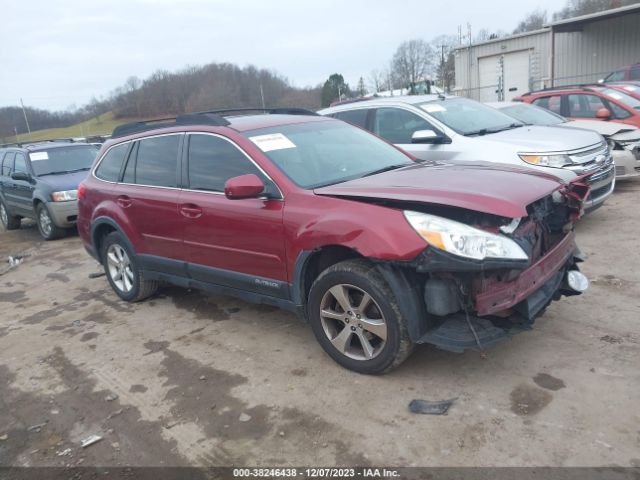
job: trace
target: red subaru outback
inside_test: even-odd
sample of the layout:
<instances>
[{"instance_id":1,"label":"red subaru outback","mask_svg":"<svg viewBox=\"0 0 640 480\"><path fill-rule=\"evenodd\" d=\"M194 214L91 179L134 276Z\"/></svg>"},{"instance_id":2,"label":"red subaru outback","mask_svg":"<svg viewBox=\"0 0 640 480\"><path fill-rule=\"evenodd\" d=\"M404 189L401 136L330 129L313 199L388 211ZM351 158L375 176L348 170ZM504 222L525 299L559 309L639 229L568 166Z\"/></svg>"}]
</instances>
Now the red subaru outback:
<instances>
[{"instance_id":1,"label":"red subaru outback","mask_svg":"<svg viewBox=\"0 0 640 480\"><path fill-rule=\"evenodd\" d=\"M337 363L361 373L379 373L397 366L409 355L414 344L429 343L447 350L483 349L506 337L529 328L552 300L584 291L589 283L576 266L580 259L571 223L580 215L588 187L580 183L566 184L553 176L496 164L470 164L418 163L397 148L355 126L329 118L276 110L259 115L227 116L211 113L183 115L170 122L131 124L117 128L79 190L79 231L88 252L103 265L109 282L121 300L139 301L153 294L161 281L235 296L248 301L274 305L292 311L309 322L320 344Z\"/></svg>"}]
</instances>

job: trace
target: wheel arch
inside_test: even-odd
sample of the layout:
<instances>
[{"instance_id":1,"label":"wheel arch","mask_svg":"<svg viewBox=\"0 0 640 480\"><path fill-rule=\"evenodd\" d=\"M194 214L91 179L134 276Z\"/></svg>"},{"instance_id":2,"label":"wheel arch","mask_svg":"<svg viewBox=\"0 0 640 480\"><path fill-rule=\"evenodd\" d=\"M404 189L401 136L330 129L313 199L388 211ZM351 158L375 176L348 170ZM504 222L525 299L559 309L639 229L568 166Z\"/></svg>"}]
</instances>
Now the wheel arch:
<instances>
[{"instance_id":1,"label":"wheel arch","mask_svg":"<svg viewBox=\"0 0 640 480\"><path fill-rule=\"evenodd\" d=\"M102 261L101 254L103 242L107 235L113 232L119 233L123 238L131 252L135 253L133 245L123 230L113 219L106 217L99 217L92 223L91 230L91 237L92 243L99 261Z\"/></svg>"}]
</instances>

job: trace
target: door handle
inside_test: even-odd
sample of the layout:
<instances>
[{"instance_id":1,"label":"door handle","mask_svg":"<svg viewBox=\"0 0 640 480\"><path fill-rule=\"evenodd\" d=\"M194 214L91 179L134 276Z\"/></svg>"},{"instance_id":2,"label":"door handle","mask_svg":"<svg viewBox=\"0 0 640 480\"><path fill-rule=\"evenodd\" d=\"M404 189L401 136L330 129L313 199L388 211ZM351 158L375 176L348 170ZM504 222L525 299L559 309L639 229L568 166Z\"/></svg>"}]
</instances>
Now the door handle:
<instances>
[{"instance_id":1,"label":"door handle","mask_svg":"<svg viewBox=\"0 0 640 480\"><path fill-rule=\"evenodd\" d=\"M189 204L184 204L180 206L180 212L184 217L193 219L201 217L203 212L201 208L194 204L188 203Z\"/></svg>"},{"instance_id":2,"label":"door handle","mask_svg":"<svg viewBox=\"0 0 640 480\"><path fill-rule=\"evenodd\" d=\"M131 206L132 202L132 201L129 196L124 195L120 195L122 196L118 196L116 202L117 200L118 205L122 207L123 208L127 208Z\"/></svg>"}]
</instances>

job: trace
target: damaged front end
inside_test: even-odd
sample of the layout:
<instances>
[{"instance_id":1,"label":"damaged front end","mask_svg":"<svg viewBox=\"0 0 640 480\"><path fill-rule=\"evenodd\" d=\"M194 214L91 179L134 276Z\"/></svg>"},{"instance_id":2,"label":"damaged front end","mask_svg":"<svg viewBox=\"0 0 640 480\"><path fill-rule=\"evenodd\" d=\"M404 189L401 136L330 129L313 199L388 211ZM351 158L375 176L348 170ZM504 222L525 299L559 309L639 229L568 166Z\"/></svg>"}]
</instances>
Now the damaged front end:
<instances>
[{"instance_id":1,"label":"damaged front end","mask_svg":"<svg viewBox=\"0 0 640 480\"><path fill-rule=\"evenodd\" d=\"M430 343L448 351L461 352L467 349L482 350L503 339L530 328L551 302L563 296L578 295L588 288L588 280L580 272L577 264L583 260L575 241L572 223L582 215L584 200L589 196L589 185L578 180L527 206L527 216L514 219L465 210L426 207L405 213L409 222L429 245L410 265L411 287L420 297L424 320L413 325L410 332L416 343Z\"/></svg>"}]
</instances>

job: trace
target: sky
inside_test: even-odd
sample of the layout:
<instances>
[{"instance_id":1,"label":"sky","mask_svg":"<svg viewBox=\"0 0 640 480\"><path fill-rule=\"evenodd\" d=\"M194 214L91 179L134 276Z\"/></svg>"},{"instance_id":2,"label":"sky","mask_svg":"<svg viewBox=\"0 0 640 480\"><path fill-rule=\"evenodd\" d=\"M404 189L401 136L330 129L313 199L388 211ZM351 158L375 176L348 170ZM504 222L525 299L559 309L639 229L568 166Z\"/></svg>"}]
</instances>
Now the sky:
<instances>
[{"instance_id":1,"label":"sky","mask_svg":"<svg viewBox=\"0 0 640 480\"><path fill-rule=\"evenodd\" d=\"M459 0L450 3L421 0L265 0L19 0L0 0L3 21L0 30L0 106L19 105L21 97L26 106L55 110L82 106L93 97L101 98L133 76L143 79L158 69L173 71L192 65L202 65L213 62L229 62L244 66L251 64L276 71L297 87L312 86L322 83L334 71L343 74L347 82L355 87L361 75L367 82L372 70L385 68L401 41L418 38L428 41L442 34L457 35L459 25L471 24L473 37L480 29L512 31L525 14L537 8L547 9L550 14L565 5L557 0Z\"/></svg>"}]
</instances>

